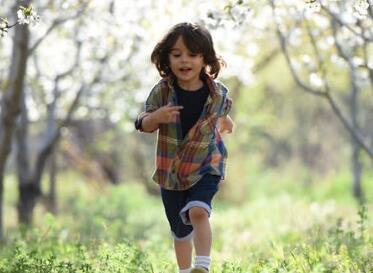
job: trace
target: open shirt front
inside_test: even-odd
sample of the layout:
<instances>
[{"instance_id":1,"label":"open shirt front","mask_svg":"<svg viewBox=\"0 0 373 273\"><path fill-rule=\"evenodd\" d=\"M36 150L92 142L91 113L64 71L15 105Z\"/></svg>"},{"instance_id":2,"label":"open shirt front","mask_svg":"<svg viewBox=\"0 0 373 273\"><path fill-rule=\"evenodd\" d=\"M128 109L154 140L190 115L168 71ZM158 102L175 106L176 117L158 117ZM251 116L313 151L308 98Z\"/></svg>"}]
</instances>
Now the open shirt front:
<instances>
[{"instance_id":1,"label":"open shirt front","mask_svg":"<svg viewBox=\"0 0 373 273\"><path fill-rule=\"evenodd\" d=\"M232 104L232 100L227 96L228 90L222 83L215 81L211 78L207 76L206 80L209 90L209 95L198 120L183 138L181 128L180 118L178 115L175 122L166 124L159 124L156 158L156 168L152 178L157 183L163 188L170 190L186 190L192 186L201 179L203 175L208 173L220 176L224 179L227 153L223 140L217 129L217 121L219 117L226 116L230 111ZM173 80L170 78L164 78L157 83L152 89L145 103L145 111L138 116L138 119L142 118L161 107L168 104L177 105L176 93L173 86Z\"/></svg>"}]
</instances>

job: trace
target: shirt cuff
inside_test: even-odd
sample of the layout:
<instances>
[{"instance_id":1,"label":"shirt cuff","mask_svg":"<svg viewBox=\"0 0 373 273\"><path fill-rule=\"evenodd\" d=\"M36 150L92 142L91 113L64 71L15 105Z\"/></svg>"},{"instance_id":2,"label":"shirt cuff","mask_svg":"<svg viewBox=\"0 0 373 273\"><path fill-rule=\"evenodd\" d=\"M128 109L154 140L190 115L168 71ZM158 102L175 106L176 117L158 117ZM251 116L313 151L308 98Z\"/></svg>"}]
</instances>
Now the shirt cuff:
<instances>
[{"instance_id":1,"label":"shirt cuff","mask_svg":"<svg viewBox=\"0 0 373 273\"><path fill-rule=\"evenodd\" d=\"M151 113L145 112L143 112L139 114L134 123L135 127L135 129L141 132L145 132L144 131L142 127L142 122L144 118L150 114Z\"/></svg>"}]
</instances>

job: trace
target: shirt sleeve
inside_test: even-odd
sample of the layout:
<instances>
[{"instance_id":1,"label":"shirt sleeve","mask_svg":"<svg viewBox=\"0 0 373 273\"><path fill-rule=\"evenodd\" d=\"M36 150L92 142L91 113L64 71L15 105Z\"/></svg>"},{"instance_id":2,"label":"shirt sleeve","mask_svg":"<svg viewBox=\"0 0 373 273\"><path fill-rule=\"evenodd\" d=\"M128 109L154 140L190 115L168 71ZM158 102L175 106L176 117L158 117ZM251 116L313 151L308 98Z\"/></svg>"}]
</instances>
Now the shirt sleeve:
<instances>
[{"instance_id":1,"label":"shirt sleeve","mask_svg":"<svg viewBox=\"0 0 373 273\"><path fill-rule=\"evenodd\" d=\"M156 110L162 106L161 89L161 83L157 83L151 90L149 95L145 102L144 111L140 113L137 117L135 121L135 125L136 129L142 132L143 132L142 128L139 123L144 118L152 112L156 111Z\"/></svg>"},{"instance_id":2,"label":"shirt sleeve","mask_svg":"<svg viewBox=\"0 0 373 273\"><path fill-rule=\"evenodd\" d=\"M219 89L221 97L221 99L218 114L219 117L226 117L229 113L232 107L232 100L228 95L228 88L224 85L222 83L218 82L217 85Z\"/></svg>"},{"instance_id":3,"label":"shirt sleeve","mask_svg":"<svg viewBox=\"0 0 373 273\"><path fill-rule=\"evenodd\" d=\"M161 83L158 83L152 88L148 97L145 103L145 112L146 112L150 113L155 111L162 106L161 95Z\"/></svg>"}]
</instances>

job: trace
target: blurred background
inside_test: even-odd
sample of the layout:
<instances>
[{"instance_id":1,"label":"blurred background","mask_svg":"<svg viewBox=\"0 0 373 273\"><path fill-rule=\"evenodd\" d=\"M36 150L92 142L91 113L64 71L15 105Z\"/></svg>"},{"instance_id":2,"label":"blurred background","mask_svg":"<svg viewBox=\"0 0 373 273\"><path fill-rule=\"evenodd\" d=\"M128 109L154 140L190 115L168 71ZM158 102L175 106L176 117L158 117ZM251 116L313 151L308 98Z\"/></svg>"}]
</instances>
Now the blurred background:
<instances>
[{"instance_id":1,"label":"blurred background","mask_svg":"<svg viewBox=\"0 0 373 273\"><path fill-rule=\"evenodd\" d=\"M151 179L153 170L156 134L141 134L135 131L133 123L153 85L159 80L158 72L150 62L150 55L154 46L170 27L179 22L192 21L205 25L212 34L216 51L228 63L219 78L230 90L230 95L234 102L231 116L236 124L233 134L223 136L228 150L227 176L216 198L212 219L214 238L214 272L369 272L373 267L372 213L373 199L373 8L368 1L296 1L280 0L256 1L140 0L136 1L60 0L19 1L0 0L0 16L5 30L0 37L0 233L3 248L0 252L0 272L47 272L57 265L68 272L176 272L171 239L156 185ZM37 23L11 25L20 20L19 8L31 6L32 12L23 11L25 17L37 14L40 18Z\"/></svg>"}]
</instances>

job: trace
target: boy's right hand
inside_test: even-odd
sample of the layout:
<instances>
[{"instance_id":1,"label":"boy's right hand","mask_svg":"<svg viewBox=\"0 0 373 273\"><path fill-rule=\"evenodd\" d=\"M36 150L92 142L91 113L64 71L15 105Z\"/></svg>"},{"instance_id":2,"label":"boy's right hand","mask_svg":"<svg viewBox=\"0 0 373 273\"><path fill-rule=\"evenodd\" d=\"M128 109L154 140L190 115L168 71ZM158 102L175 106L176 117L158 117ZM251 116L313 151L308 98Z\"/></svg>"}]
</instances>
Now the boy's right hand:
<instances>
[{"instance_id":1,"label":"boy's right hand","mask_svg":"<svg viewBox=\"0 0 373 273\"><path fill-rule=\"evenodd\" d=\"M168 104L160 108L154 112L153 113L153 117L154 119L158 124L163 123L171 123L176 122L176 117L180 114L180 110L183 109L183 106L174 106L170 103L168 103Z\"/></svg>"}]
</instances>

